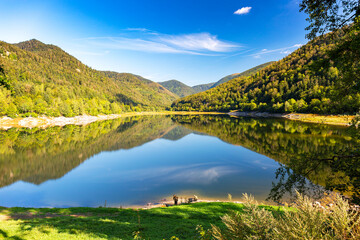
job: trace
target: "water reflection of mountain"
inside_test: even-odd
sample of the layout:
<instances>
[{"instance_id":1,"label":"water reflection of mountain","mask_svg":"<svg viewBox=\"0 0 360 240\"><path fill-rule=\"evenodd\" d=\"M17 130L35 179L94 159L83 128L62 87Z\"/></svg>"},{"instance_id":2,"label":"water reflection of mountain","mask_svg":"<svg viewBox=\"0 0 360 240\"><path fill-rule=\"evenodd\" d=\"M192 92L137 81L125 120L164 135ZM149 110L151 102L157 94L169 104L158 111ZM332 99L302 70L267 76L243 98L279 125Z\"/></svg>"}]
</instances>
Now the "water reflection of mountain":
<instances>
[{"instance_id":1,"label":"water reflection of mountain","mask_svg":"<svg viewBox=\"0 0 360 240\"><path fill-rule=\"evenodd\" d=\"M295 187L299 188L304 182L304 176L315 184L323 186L329 189L336 189L349 194L356 198L360 198L360 185L357 180L359 175L357 159L340 163L333 164L320 159L330 158L336 153L356 147L358 144L348 132L346 128L315 124L310 124L286 120L276 119L235 118L223 116L152 116L132 117L93 123L85 126L74 126L56 127L44 129L11 129L4 131L0 131L0 187L6 186L20 180L38 184L48 180L60 178L92 156L104 151L113 151L121 149L130 149L159 138L176 141L191 133L212 135L229 143L242 146L271 158L282 164L277 173L281 176L282 173L288 175L276 185L271 193L274 197L280 196L282 192L289 191Z\"/></svg>"},{"instance_id":2,"label":"water reflection of mountain","mask_svg":"<svg viewBox=\"0 0 360 240\"><path fill-rule=\"evenodd\" d=\"M295 190L292 188L298 188L305 187L306 182L305 177L315 184L321 185L327 189L334 190L338 190L352 196L354 199L358 199L360 195L359 189L360 185L358 180L359 172L351 172L347 169L358 169L359 160L355 159L334 163L322 159L331 159L335 154L355 148L359 145L352 137L347 128L326 125L305 123L294 121L273 119L236 118L213 116L176 116L172 119L181 125L196 131L215 136L229 143L242 146L267 156L284 165L278 169L277 174L279 178L279 183L275 184L270 196L277 200L287 191Z\"/></svg>"},{"instance_id":3,"label":"water reflection of mountain","mask_svg":"<svg viewBox=\"0 0 360 240\"><path fill-rule=\"evenodd\" d=\"M169 140L176 141L193 132L195 132L187 128L180 126L175 126L175 127L170 130L172 131L170 131L165 134L164 134L162 138Z\"/></svg>"},{"instance_id":4,"label":"water reflection of mountain","mask_svg":"<svg viewBox=\"0 0 360 240\"><path fill-rule=\"evenodd\" d=\"M103 151L110 151L122 149L129 149L143 144L158 138L179 139L192 131L180 126L176 126L170 118L161 116L148 116L146 117L134 117L93 123L85 126L78 126L70 125L63 127L55 127L43 129L36 128L34 129L10 129L6 131L0 131L0 187L8 185L20 180L39 184L50 179L58 179L90 157Z\"/></svg>"}]
</instances>

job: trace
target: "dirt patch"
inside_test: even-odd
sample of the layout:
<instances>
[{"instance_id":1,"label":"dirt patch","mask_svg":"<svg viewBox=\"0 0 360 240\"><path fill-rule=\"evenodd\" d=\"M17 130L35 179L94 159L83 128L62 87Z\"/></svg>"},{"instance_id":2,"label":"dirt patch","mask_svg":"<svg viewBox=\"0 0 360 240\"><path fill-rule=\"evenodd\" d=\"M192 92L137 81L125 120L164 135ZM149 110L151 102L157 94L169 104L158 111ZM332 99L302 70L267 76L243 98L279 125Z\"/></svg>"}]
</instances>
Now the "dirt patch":
<instances>
[{"instance_id":1,"label":"dirt patch","mask_svg":"<svg viewBox=\"0 0 360 240\"><path fill-rule=\"evenodd\" d=\"M115 216L119 214L117 213L110 214L108 213L100 214L86 213L82 213L64 214L50 213L40 214L36 214L28 212L23 212L25 213L17 213L6 215L0 215L0 221L15 220L20 220L39 219L49 218L64 217L72 217L76 218L85 217L102 217Z\"/></svg>"},{"instance_id":2,"label":"dirt patch","mask_svg":"<svg viewBox=\"0 0 360 240\"><path fill-rule=\"evenodd\" d=\"M6 215L0 215L0 221L5 221L10 219L10 217Z\"/></svg>"}]
</instances>

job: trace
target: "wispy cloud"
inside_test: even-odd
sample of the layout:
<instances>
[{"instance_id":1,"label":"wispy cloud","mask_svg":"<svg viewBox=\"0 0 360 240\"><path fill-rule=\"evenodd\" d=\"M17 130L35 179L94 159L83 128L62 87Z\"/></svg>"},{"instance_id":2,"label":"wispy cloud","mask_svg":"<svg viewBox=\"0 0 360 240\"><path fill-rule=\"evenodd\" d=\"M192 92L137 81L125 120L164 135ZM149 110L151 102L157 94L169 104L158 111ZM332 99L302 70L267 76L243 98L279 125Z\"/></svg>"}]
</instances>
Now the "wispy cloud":
<instances>
[{"instance_id":1,"label":"wispy cloud","mask_svg":"<svg viewBox=\"0 0 360 240\"><path fill-rule=\"evenodd\" d=\"M125 31L136 32L145 33L151 35L158 35L160 34L156 32L146 28L128 28L124 29Z\"/></svg>"},{"instance_id":2,"label":"wispy cloud","mask_svg":"<svg viewBox=\"0 0 360 240\"><path fill-rule=\"evenodd\" d=\"M236 10L238 11L233 12L235 13L233 14L240 15L248 14L252 8L253 7L241 7L243 8Z\"/></svg>"},{"instance_id":3,"label":"wispy cloud","mask_svg":"<svg viewBox=\"0 0 360 240\"><path fill-rule=\"evenodd\" d=\"M270 50L266 49L262 49L262 50L256 53L248 55L251 56L253 56L255 58L261 58L261 55L273 53L287 54L287 55L291 53L296 49L304 45L302 44L295 44L295 45L287 47L275 49Z\"/></svg>"},{"instance_id":4,"label":"wispy cloud","mask_svg":"<svg viewBox=\"0 0 360 240\"><path fill-rule=\"evenodd\" d=\"M240 51L230 55L225 56L221 59L225 59L237 56L246 54L246 53L254 51L254 49L248 49L246 50Z\"/></svg>"},{"instance_id":5,"label":"wispy cloud","mask_svg":"<svg viewBox=\"0 0 360 240\"><path fill-rule=\"evenodd\" d=\"M199 33L195 34L191 34L174 36L169 35L159 38L160 41L169 45L177 48L195 51L200 51L221 52L228 52L233 50L233 49L238 47L238 45L221 41L215 36L211 35L208 33Z\"/></svg>"},{"instance_id":6,"label":"wispy cloud","mask_svg":"<svg viewBox=\"0 0 360 240\"><path fill-rule=\"evenodd\" d=\"M144 28L127 28L124 30L131 31L137 31L144 32L148 32L151 30Z\"/></svg>"},{"instance_id":7,"label":"wispy cloud","mask_svg":"<svg viewBox=\"0 0 360 240\"><path fill-rule=\"evenodd\" d=\"M290 50L287 50L279 52L282 54L287 54L287 55L291 53L291 51Z\"/></svg>"},{"instance_id":8,"label":"wispy cloud","mask_svg":"<svg viewBox=\"0 0 360 240\"><path fill-rule=\"evenodd\" d=\"M240 48L240 45L235 43L219 40L218 37L209 33L199 33L176 35L163 34L159 33L153 34L153 31L143 28L130 28L126 29L129 33L125 33L120 37L93 37L82 39L93 45L99 46L108 49L117 49L137 51L147 52L164 53L202 55L217 55L220 53L232 52ZM130 34L134 31L137 33Z\"/></svg>"},{"instance_id":9,"label":"wispy cloud","mask_svg":"<svg viewBox=\"0 0 360 240\"><path fill-rule=\"evenodd\" d=\"M303 46L303 44L296 44L292 47L300 48L299 47Z\"/></svg>"},{"instance_id":10,"label":"wispy cloud","mask_svg":"<svg viewBox=\"0 0 360 240\"><path fill-rule=\"evenodd\" d=\"M205 184L209 184L213 183L217 181L221 178L227 175L242 171L238 168L232 167L222 165L218 163L211 163L203 164L199 164L192 164L184 166L168 166L148 168L126 171L126 173L120 172L113 172L114 175L118 176L117 179L122 178L126 179L128 181L137 181L148 182L152 181L157 182L159 178L164 182L171 183L175 183L182 182L180 183Z\"/></svg>"}]
</instances>

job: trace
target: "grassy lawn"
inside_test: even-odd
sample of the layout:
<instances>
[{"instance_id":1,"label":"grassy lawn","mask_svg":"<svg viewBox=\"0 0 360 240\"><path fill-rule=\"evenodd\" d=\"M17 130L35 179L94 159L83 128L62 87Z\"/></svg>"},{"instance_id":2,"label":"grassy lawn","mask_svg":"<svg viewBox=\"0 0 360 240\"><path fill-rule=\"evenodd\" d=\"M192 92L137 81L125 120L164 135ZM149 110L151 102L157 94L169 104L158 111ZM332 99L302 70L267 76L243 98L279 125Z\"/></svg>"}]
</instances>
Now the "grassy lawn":
<instances>
[{"instance_id":1,"label":"grassy lawn","mask_svg":"<svg viewBox=\"0 0 360 240\"><path fill-rule=\"evenodd\" d=\"M196 225L201 225L206 229L210 228L211 224L222 226L220 217L232 210L242 211L242 204L228 203L198 203L193 204L164 208L155 208L146 210L107 208L76 208L58 209L10 208L0 208L0 239L13 239L17 240L26 239L133 239L134 232L140 232L141 237L145 239L169 239L173 236L183 239L198 239L199 235L196 230ZM264 207L270 210L278 210L278 207Z\"/></svg>"}]
</instances>

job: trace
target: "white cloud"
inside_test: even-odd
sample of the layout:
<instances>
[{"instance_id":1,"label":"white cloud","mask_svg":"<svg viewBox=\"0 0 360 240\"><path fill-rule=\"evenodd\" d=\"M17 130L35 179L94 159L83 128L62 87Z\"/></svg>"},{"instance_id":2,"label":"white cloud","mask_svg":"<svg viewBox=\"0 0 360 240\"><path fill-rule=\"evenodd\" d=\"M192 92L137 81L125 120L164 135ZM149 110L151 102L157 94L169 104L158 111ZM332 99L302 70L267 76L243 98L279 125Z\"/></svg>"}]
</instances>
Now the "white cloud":
<instances>
[{"instance_id":1,"label":"white cloud","mask_svg":"<svg viewBox=\"0 0 360 240\"><path fill-rule=\"evenodd\" d=\"M237 11L234 12L234 14L239 15L243 15L249 13L252 8L253 7L242 7L242 8L237 10Z\"/></svg>"},{"instance_id":2,"label":"white cloud","mask_svg":"<svg viewBox=\"0 0 360 240\"><path fill-rule=\"evenodd\" d=\"M290 50L287 50L279 52L282 54L287 54L287 55L291 53L291 51Z\"/></svg>"},{"instance_id":3,"label":"white cloud","mask_svg":"<svg viewBox=\"0 0 360 240\"><path fill-rule=\"evenodd\" d=\"M267 49L263 49L259 52L250 55L248 56L253 56L255 58L260 58L261 56L261 55L273 53L288 54L292 53L294 50L304 45L302 44L295 44L295 45L287 47L276 49L269 50Z\"/></svg>"},{"instance_id":4,"label":"white cloud","mask_svg":"<svg viewBox=\"0 0 360 240\"><path fill-rule=\"evenodd\" d=\"M219 165L218 163L210 163L208 164L193 164L185 166L156 167L152 168L140 169L129 171L125 173L121 172L113 172L112 174L116 175L118 179L124 178L128 181L139 181L146 182L152 180L161 179L161 181L169 183L176 183L181 182L181 183L204 184L209 184L213 183L217 181L222 177L234 173L238 172L241 170L232 167Z\"/></svg>"},{"instance_id":5,"label":"white cloud","mask_svg":"<svg viewBox=\"0 0 360 240\"><path fill-rule=\"evenodd\" d=\"M295 44L293 47L299 48L300 47L304 45L305 44Z\"/></svg>"},{"instance_id":6,"label":"white cloud","mask_svg":"<svg viewBox=\"0 0 360 240\"><path fill-rule=\"evenodd\" d=\"M220 53L229 52L236 50L240 47L240 45L233 43L220 40L215 36L208 33L198 33L178 35L171 35L158 33L157 35L153 35L149 30L140 29L132 30L126 29L130 31L137 31L135 38L133 34L129 36L123 37L96 37L81 39L88 41L88 43L108 49L119 49L137 51L161 53L176 53L198 55L212 55Z\"/></svg>"},{"instance_id":7,"label":"white cloud","mask_svg":"<svg viewBox=\"0 0 360 240\"><path fill-rule=\"evenodd\" d=\"M218 40L216 36L211 35L208 33L199 33L195 34L191 34L174 36L168 35L159 38L160 42L166 43L172 46L182 49L197 51L223 52L228 52L233 50L233 49L238 47L237 45Z\"/></svg>"},{"instance_id":8,"label":"white cloud","mask_svg":"<svg viewBox=\"0 0 360 240\"><path fill-rule=\"evenodd\" d=\"M240 55L244 55L246 53L254 51L254 49L249 49L245 50L242 51L238 52L237 52L231 55L225 56L221 59L226 59L232 57L238 56Z\"/></svg>"},{"instance_id":9,"label":"white cloud","mask_svg":"<svg viewBox=\"0 0 360 240\"><path fill-rule=\"evenodd\" d=\"M131 31L135 31L146 32L151 31L145 28L127 28L124 30Z\"/></svg>"},{"instance_id":10,"label":"white cloud","mask_svg":"<svg viewBox=\"0 0 360 240\"><path fill-rule=\"evenodd\" d=\"M158 35L158 33L149 29L145 28L125 28L127 29L122 29L129 32L134 32L145 33L151 35Z\"/></svg>"}]
</instances>

